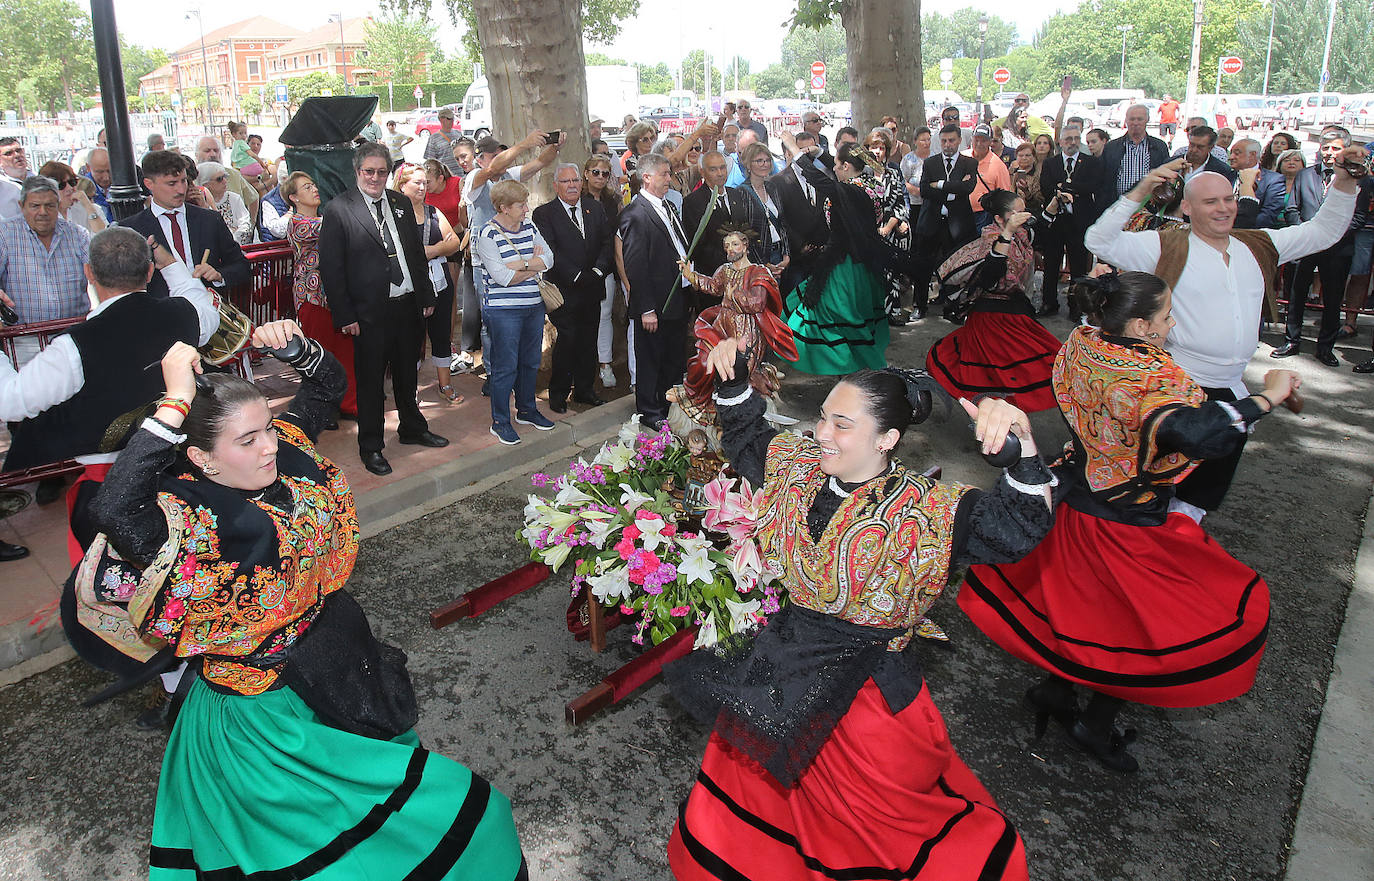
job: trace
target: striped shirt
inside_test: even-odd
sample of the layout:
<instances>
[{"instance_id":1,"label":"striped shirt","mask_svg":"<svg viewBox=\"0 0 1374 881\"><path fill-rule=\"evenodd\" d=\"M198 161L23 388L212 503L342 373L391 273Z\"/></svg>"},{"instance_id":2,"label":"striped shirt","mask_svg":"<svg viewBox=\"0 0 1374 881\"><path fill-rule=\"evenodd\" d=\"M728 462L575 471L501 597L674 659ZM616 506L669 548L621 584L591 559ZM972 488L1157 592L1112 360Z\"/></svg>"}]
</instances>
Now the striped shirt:
<instances>
[{"instance_id":1,"label":"striped shirt","mask_svg":"<svg viewBox=\"0 0 1374 881\"><path fill-rule=\"evenodd\" d=\"M1117 194L1123 195L1133 189L1150 171L1150 147L1148 138L1144 138L1137 144L1127 136L1123 136L1123 152L1117 180Z\"/></svg>"},{"instance_id":2,"label":"striped shirt","mask_svg":"<svg viewBox=\"0 0 1374 881\"><path fill-rule=\"evenodd\" d=\"M45 247L22 215L0 222L0 286L15 303L21 324L78 317L86 314L91 307L83 268L88 261L90 234L83 228L59 217L49 247Z\"/></svg>"},{"instance_id":3,"label":"striped shirt","mask_svg":"<svg viewBox=\"0 0 1374 881\"><path fill-rule=\"evenodd\" d=\"M539 254L547 269L553 267L553 258L550 248L533 224L526 220L516 232L507 232L495 219L480 229L476 245L477 260L474 265L480 267L486 279L485 307L492 308L533 306L542 304L537 275L514 284L510 283L518 270L508 267L508 263L534 259L536 247L541 248Z\"/></svg>"}]
</instances>

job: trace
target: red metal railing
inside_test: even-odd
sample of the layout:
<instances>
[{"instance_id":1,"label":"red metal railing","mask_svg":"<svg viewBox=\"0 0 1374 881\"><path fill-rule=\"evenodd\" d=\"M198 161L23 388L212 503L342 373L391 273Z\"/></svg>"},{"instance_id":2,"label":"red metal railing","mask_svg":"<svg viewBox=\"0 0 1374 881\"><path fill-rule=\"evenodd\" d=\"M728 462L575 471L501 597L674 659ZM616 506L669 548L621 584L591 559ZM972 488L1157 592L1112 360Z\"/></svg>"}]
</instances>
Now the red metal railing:
<instances>
[{"instance_id":1,"label":"red metal railing","mask_svg":"<svg viewBox=\"0 0 1374 881\"><path fill-rule=\"evenodd\" d=\"M226 293L228 300L252 319L255 325L285 318L295 318L295 310L292 292L293 258L291 246L284 241L244 246L243 251L251 266L252 274L248 282L231 288ZM41 351L54 338L85 319L75 318L10 326L0 326L0 348L12 363L16 363L16 343L20 340L36 340ZM84 467L71 459L19 471L0 473L0 489L17 486L43 479L77 473Z\"/></svg>"}]
</instances>

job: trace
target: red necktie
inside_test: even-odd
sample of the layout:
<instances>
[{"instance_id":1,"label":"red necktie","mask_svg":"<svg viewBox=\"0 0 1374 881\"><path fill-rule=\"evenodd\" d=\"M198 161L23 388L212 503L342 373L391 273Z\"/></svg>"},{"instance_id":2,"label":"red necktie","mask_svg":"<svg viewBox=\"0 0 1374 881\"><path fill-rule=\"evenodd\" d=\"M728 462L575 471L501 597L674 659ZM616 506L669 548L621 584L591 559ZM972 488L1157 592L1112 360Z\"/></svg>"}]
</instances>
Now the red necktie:
<instances>
[{"instance_id":1,"label":"red necktie","mask_svg":"<svg viewBox=\"0 0 1374 881\"><path fill-rule=\"evenodd\" d=\"M174 247L182 262L189 264L186 254L184 239L182 233L177 217L178 211L171 211L166 213L170 223Z\"/></svg>"}]
</instances>

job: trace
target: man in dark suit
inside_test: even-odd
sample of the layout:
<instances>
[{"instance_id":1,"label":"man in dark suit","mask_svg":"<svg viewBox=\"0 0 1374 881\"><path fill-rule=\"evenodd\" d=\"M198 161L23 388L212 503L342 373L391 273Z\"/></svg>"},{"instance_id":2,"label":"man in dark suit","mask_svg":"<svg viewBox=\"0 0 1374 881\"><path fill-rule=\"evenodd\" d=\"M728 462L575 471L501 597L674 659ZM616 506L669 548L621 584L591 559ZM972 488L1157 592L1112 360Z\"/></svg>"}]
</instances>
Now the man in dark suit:
<instances>
[{"instance_id":1,"label":"man in dark suit","mask_svg":"<svg viewBox=\"0 0 1374 881\"><path fill-rule=\"evenodd\" d=\"M1285 179L1281 173L1258 167L1262 148L1256 139L1244 138L1234 142L1229 152L1229 164L1236 174L1237 215L1234 228L1241 229L1274 228L1283 210L1287 188Z\"/></svg>"},{"instance_id":2,"label":"man in dark suit","mask_svg":"<svg viewBox=\"0 0 1374 881\"><path fill-rule=\"evenodd\" d=\"M556 169L554 187L556 198L533 210L533 221L554 255L553 267L544 277L558 287L564 298L564 305L548 314L557 331L549 388L549 408L558 414L566 412L569 393L575 402L596 406L606 403L595 392L597 341L601 302L606 295L605 278L613 271L612 229L598 200L582 192L582 172L576 164L562 163Z\"/></svg>"},{"instance_id":3,"label":"man in dark suit","mask_svg":"<svg viewBox=\"0 0 1374 881\"><path fill-rule=\"evenodd\" d=\"M145 155L142 166L143 183L152 196L149 206L119 223L146 236L153 236L156 242L189 268L193 276L213 285L218 289L248 282L251 269L241 249L218 212L187 204L188 180L186 160L179 154L168 151L159 151ZM168 286L158 272L148 284L147 294L161 298L168 296Z\"/></svg>"},{"instance_id":4,"label":"man in dark suit","mask_svg":"<svg viewBox=\"0 0 1374 881\"><path fill-rule=\"evenodd\" d=\"M1059 307L1058 294L1060 272L1067 255L1071 276L1086 275L1091 267L1091 256L1084 244L1084 235L1100 213L1096 204L1096 194L1101 190L1101 161L1081 149L1080 129L1065 127L1059 138L1061 152L1045 159L1040 171L1040 188L1048 202L1037 244L1044 244L1044 275L1041 316L1056 315Z\"/></svg>"},{"instance_id":5,"label":"man in dark suit","mask_svg":"<svg viewBox=\"0 0 1374 881\"><path fill-rule=\"evenodd\" d=\"M436 299L409 200L385 187L391 166L389 149L380 143L366 142L357 147L352 159L357 185L332 199L324 212L319 239L321 280L336 327L355 338L354 345L359 450L362 462L371 473L385 475L393 470L382 454L384 419L383 377L389 366L398 417L400 443L443 448L449 441L429 431L416 401L417 364L424 319L432 313Z\"/></svg>"},{"instance_id":6,"label":"man in dark suit","mask_svg":"<svg viewBox=\"0 0 1374 881\"><path fill-rule=\"evenodd\" d=\"M661 427L669 409L665 392L683 380L687 357L686 340L689 321L691 292L678 270L677 260L685 258L690 241L675 207L663 199L671 184L669 161L657 154L647 154L638 161L643 186L634 200L620 213L619 227L626 277L629 284L629 316L638 323L634 336L637 366L636 407L646 425L655 430Z\"/></svg>"},{"instance_id":7,"label":"man in dark suit","mask_svg":"<svg viewBox=\"0 0 1374 881\"><path fill-rule=\"evenodd\" d=\"M767 223L755 203L742 189L725 187L730 168L723 154L714 151L701 155L701 167L703 185L683 198L682 223L690 245L710 205L714 193L716 197L716 205L699 240L688 256L695 270L704 275L710 275L726 262L721 228L726 225L737 226L744 223L756 229ZM750 260L762 264L766 260L756 240L751 242ZM697 292L705 305L711 305L720 300Z\"/></svg>"},{"instance_id":8,"label":"man in dark suit","mask_svg":"<svg viewBox=\"0 0 1374 881\"><path fill-rule=\"evenodd\" d=\"M1345 291L1354 253L1354 231L1362 227L1366 219L1366 200L1358 200L1347 232L1331 247L1300 259L1292 276L1288 297L1285 344L1271 352L1272 358L1285 358L1299 353L1306 300L1314 275L1321 273L1322 312L1316 344L1316 359L1330 367L1340 366L1333 348L1339 334ZM1349 132L1343 129L1330 129L1321 136L1318 161L1298 173L1295 183L1297 202L1302 220L1306 222L1314 217L1325 200L1335 172L1335 165L1350 140Z\"/></svg>"},{"instance_id":9,"label":"man in dark suit","mask_svg":"<svg viewBox=\"0 0 1374 881\"><path fill-rule=\"evenodd\" d=\"M927 158L923 167L921 188L922 203L915 230L917 259L913 287L913 319L923 317L927 307L929 283L933 273L950 253L975 237L974 219L969 197L977 183L978 165L972 157L958 152L962 135L957 123L948 123L940 129L940 152Z\"/></svg>"},{"instance_id":10,"label":"man in dark suit","mask_svg":"<svg viewBox=\"0 0 1374 881\"><path fill-rule=\"evenodd\" d=\"M1169 161L1169 149L1163 141L1146 133L1150 110L1144 105L1133 105L1125 113L1126 132L1120 137L1109 141L1102 153L1102 178L1096 202L1101 212L1130 191L1153 169Z\"/></svg>"},{"instance_id":11,"label":"man in dark suit","mask_svg":"<svg viewBox=\"0 0 1374 881\"><path fill-rule=\"evenodd\" d=\"M820 250L828 240L829 230L824 211L824 199L806 179L797 166L803 162L818 168L818 155L821 148L810 132L804 131L795 135L799 154L783 171L768 180L766 185L775 201L780 207L789 248L790 261L780 280L781 291L785 296L810 274Z\"/></svg>"},{"instance_id":12,"label":"man in dark suit","mask_svg":"<svg viewBox=\"0 0 1374 881\"><path fill-rule=\"evenodd\" d=\"M1221 175L1234 184L1237 178L1237 173L1228 162L1217 158L1213 151L1217 141L1217 132L1209 126L1199 125L1190 129L1188 135L1188 144L1184 156L1185 162L1181 172L1185 179L1204 171L1214 172Z\"/></svg>"}]
</instances>

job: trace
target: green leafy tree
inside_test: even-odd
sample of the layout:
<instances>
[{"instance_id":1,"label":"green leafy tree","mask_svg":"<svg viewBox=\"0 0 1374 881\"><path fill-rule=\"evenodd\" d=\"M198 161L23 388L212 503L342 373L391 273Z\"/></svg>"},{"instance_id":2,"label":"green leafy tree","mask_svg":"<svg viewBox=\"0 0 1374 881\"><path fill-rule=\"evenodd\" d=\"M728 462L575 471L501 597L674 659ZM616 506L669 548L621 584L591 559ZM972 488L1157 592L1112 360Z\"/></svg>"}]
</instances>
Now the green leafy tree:
<instances>
[{"instance_id":1,"label":"green leafy tree","mask_svg":"<svg viewBox=\"0 0 1374 881\"><path fill-rule=\"evenodd\" d=\"M782 94L775 97L795 97L794 83L798 79L809 80L811 67L816 60L826 64L827 70L826 90L821 97L825 102L849 99L849 69L845 33L838 24L831 22L819 29L795 27L783 40L780 50L780 63L786 74ZM755 90L760 88L756 79Z\"/></svg>"},{"instance_id":2,"label":"green leafy tree","mask_svg":"<svg viewBox=\"0 0 1374 881\"><path fill-rule=\"evenodd\" d=\"M652 66L644 65L639 66L639 86L641 94L665 94L673 88L675 81L672 71L665 61Z\"/></svg>"},{"instance_id":3,"label":"green leafy tree","mask_svg":"<svg viewBox=\"0 0 1374 881\"><path fill-rule=\"evenodd\" d=\"M1143 54L1127 59L1126 80L1128 86L1145 90L1147 95L1158 96L1169 94L1177 97L1181 100L1186 90L1186 71L1181 72L1166 59L1150 54Z\"/></svg>"},{"instance_id":4,"label":"green leafy tree","mask_svg":"<svg viewBox=\"0 0 1374 881\"><path fill-rule=\"evenodd\" d=\"M639 0L581 0L582 35L589 43L607 45L618 36L621 22L635 16L639 10ZM453 25L463 25L463 45L473 57L481 57L482 51L473 0L441 0L441 6L447 10ZM434 0L378 0L383 11L399 14L412 14L422 19L428 19ZM539 12L535 7L531 12Z\"/></svg>"},{"instance_id":5,"label":"green leafy tree","mask_svg":"<svg viewBox=\"0 0 1374 881\"><path fill-rule=\"evenodd\" d=\"M700 96L703 92L706 85L705 81L707 61L706 51L699 49L693 49L686 54L681 63L681 76L682 88L695 92ZM721 70L712 62L709 67L710 73L710 87L713 94L720 94Z\"/></svg>"},{"instance_id":6,"label":"green leafy tree","mask_svg":"<svg viewBox=\"0 0 1374 881\"><path fill-rule=\"evenodd\" d=\"M969 6L946 15L936 12L923 13L921 21L922 56L927 65L944 58L978 58L980 42L979 19L986 11ZM1016 25L990 14L984 50L984 57L999 56L1009 51L1016 38Z\"/></svg>"},{"instance_id":7,"label":"green leafy tree","mask_svg":"<svg viewBox=\"0 0 1374 881\"><path fill-rule=\"evenodd\" d=\"M246 116L259 117L264 110L264 103L259 95L257 91L251 91L239 98L239 107Z\"/></svg>"},{"instance_id":8,"label":"green leafy tree","mask_svg":"<svg viewBox=\"0 0 1374 881\"><path fill-rule=\"evenodd\" d=\"M1314 14L1312 5L1298 0L1273 0L1274 36L1269 85L1270 95L1317 90L1320 75L1328 7L1322 6L1323 14ZM1337 0L1336 20L1332 35L1329 90L1344 92L1362 92L1374 85L1374 56L1370 51L1374 25L1369 4L1345 0ZM1238 29L1238 54L1246 64L1240 74L1223 80L1223 89L1258 93L1263 89L1265 56L1270 24L1270 7L1264 7L1240 22Z\"/></svg>"},{"instance_id":9,"label":"green leafy tree","mask_svg":"<svg viewBox=\"0 0 1374 881\"><path fill-rule=\"evenodd\" d=\"M45 106L49 113L55 113L60 101L69 112L79 109L80 97L96 90L98 84L93 45L93 35L89 12L73 0L0 0L0 19L6 23L0 30L0 83L12 84L26 78L34 81L32 93L38 104Z\"/></svg>"},{"instance_id":10,"label":"green leafy tree","mask_svg":"<svg viewBox=\"0 0 1374 881\"><path fill-rule=\"evenodd\" d=\"M121 33L120 37L121 51L121 62L125 83L126 94L132 96L139 95L140 78L169 62L169 55L161 49L145 47L140 45L128 43Z\"/></svg>"},{"instance_id":11,"label":"green leafy tree","mask_svg":"<svg viewBox=\"0 0 1374 881\"><path fill-rule=\"evenodd\" d=\"M365 26L365 48L367 65L376 70L380 81L410 82L416 80L416 72L421 69L427 56L437 51L436 26L423 19L393 15L369 22Z\"/></svg>"},{"instance_id":12,"label":"green leafy tree","mask_svg":"<svg viewBox=\"0 0 1374 881\"><path fill-rule=\"evenodd\" d=\"M291 78L286 81L288 90L288 100L290 105L298 106L307 98L323 95L327 89L335 95L344 95L344 86L343 77L338 74L328 74L320 71L316 71L304 76Z\"/></svg>"},{"instance_id":13,"label":"green leafy tree","mask_svg":"<svg viewBox=\"0 0 1374 881\"><path fill-rule=\"evenodd\" d=\"M793 70L778 62L753 75L753 88L759 98L766 99L795 98L796 94L794 83L799 77Z\"/></svg>"},{"instance_id":14,"label":"green leafy tree","mask_svg":"<svg viewBox=\"0 0 1374 881\"><path fill-rule=\"evenodd\" d=\"M585 54L585 63L589 66L627 65L630 64L626 60L612 57L602 52L589 52Z\"/></svg>"}]
</instances>

